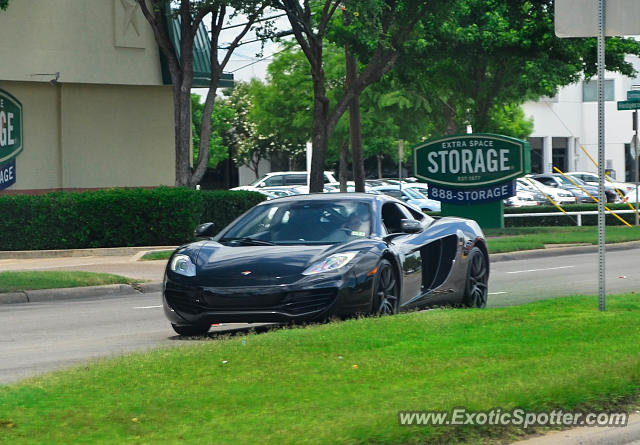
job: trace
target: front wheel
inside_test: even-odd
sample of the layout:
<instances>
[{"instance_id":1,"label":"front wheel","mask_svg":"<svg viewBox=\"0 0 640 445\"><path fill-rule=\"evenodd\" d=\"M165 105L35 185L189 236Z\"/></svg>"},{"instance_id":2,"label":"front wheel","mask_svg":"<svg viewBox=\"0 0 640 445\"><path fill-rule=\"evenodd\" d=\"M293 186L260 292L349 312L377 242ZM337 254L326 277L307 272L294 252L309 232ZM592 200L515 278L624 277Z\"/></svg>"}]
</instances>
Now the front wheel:
<instances>
[{"instance_id":1,"label":"front wheel","mask_svg":"<svg viewBox=\"0 0 640 445\"><path fill-rule=\"evenodd\" d=\"M487 302L488 288L488 281L489 271L488 262L486 257L480 248L474 247L469 254L467 262L467 271L465 289L465 293L463 301L464 305L468 307L480 308L484 308Z\"/></svg>"},{"instance_id":2,"label":"front wheel","mask_svg":"<svg viewBox=\"0 0 640 445\"><path fill-rule=\"evenodd\" d=\"M398 313L399 288L395 273L391 264L388 260L383 259L380 263L376 274L372 310L373 314L378 315L392 315Z\"/></svg>"},{"instance_id":3,"label":"front wheel","mask_svg":"<svg viewBox=\"0 0 640 445\"><path fill-rule=\"evenodd\" d=\"M172 327L177 334L185 336L198 336L206 334L209 331L211 324L184 325L179 325L171 323Z\"/></svg>"}]
</instances>

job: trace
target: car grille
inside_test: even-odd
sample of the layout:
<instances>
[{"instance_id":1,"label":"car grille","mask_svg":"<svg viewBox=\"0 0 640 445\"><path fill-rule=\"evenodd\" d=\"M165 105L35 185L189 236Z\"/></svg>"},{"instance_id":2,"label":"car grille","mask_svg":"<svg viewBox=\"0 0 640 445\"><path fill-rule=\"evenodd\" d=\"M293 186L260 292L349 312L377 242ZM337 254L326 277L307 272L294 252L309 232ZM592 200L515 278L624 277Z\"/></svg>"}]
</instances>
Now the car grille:
<instances>
[{"instance_id":1,"label":"car grille","mask_svg":"<svg viewBox=\"0 0 640 445\"><path fill-rule=\"evenodd\" d=\"M184 290L171 287L165 290L165 297L169 305L176 310L189 314L196 314L208 311L272 311L281 312L293 315L298 315L321 310L334 302L337 294L337 289L316 289L299 291L263 294L259 295L244 294L221 295L205 290Z\"/></svg>"},{"instance_id":2,"label":"car grille","mask_svg":"<svg viewBox=\"0 0 640 445\"><path fill-rule=\"evenodd\" d=\"M287 294L281 306L283 311L292 314L300 314L319 310L331 304L335 299L337 291L334 289L318 289L314 290L291 292Z\"/></svg>"}]
</instances>

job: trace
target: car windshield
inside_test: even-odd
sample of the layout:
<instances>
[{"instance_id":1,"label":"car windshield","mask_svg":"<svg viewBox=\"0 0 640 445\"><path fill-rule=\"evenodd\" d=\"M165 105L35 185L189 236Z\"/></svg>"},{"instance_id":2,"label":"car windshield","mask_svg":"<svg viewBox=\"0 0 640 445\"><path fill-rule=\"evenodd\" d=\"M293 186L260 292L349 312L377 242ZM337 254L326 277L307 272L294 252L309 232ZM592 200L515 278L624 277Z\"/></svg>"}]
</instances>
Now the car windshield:
<instances>
[{"instance_id":1,"label":"car windshield","mask_svg":"<svg viewBox=\"0 0 640 445\"><path fill-rule=\"evenodd\" d=\"M404 189L405 193L413 199L427 199L426 196L421 193L417 190L407 187L405 188Z\"/></svg>"},{"instance_id":2,"label":"car windshield","mask_svg":"<svg viewBox=\"0 0 640 445\"><path fill-rule=\"evenodd\" d=\"M248 245L255 241L255 245L261 245L267 242L271 244L332 244L345 242L370 236L371 230L371 209L369 203L352 200L319 200L278 202L277 201L257 206L221 235L218 241Z\"/></svg>"},{"instance_id":3,"label":"car windshield","mask_svg":"<svg viewBox=\"0 0 640 445\"><path fill-rule=\"evenodd\" d=\"M567 186L571 186L575 187L575 185L572 181L567 178L560 175L556 176L556 177L563 185ZM578 183L579 179L578 181L574 180L575 183Z\"/></svg>"}]
</instances>

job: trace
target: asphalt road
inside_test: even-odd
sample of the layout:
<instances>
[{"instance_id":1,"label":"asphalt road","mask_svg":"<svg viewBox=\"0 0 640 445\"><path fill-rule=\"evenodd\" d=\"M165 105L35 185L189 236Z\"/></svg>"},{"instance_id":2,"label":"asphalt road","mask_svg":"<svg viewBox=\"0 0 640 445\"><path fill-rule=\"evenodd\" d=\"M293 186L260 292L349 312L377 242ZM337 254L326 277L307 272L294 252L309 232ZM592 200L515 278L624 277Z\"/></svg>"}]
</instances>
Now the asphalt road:
<instances>
[{"instance_id":1,"label":"asphalt road","mask_svg":"<svg viewBox=\"0 0 640 445\"><path fill-rule=\"evenodd\" d=\"M87 359L101 357L160 346L177 345L195 341L207 341L207 339L183 339L175 335L164 315L160 306L161 297L158 292L125 297L97 299L86 301L62 301L46 303L11 304L0 305L0 383L7 383L50 370L83 362ZM491 263L489 307L507 306L560 296L598 293L598 254L582 254ZM607 255L607 293L630 292L640 290L640 275L637 264L640 250L620 250ZM212 328L210 336L236 329L247 325L225 325Z\"/></svg>"},{"instance_id":2,"label":"asphalt road","mask_svg":"<svg viewBox=\"0 0 640 445\"><path fill-rule=\"evenodd\" d=\"M498 262L492 262L491 267L488 306L493 307L515 305L558 296L581 295L599 295L598 258L597 253L566 255ZM611 294L640 291L640 249L608 251L606 258L606 293Z\"/></svg>"}]
</instances>

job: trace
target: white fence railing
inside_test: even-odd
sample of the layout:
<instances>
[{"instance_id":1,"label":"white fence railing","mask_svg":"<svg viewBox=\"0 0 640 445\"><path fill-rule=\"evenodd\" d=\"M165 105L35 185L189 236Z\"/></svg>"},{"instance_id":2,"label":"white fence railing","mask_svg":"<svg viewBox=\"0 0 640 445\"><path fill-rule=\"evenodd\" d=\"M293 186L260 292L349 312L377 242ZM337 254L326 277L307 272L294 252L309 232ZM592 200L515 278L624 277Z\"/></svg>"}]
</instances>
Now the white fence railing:
<instances>
[{"instance_id":1,"label":"white fence railing","mask_svg":"<svg viewBox=\"0 0 640 445\"><path fill-rule=\"evenodd\" d=\"M503 217L507 218L530 217L545 216L560 216L567 215L576 216L577 226L582 226L582 215L597 215L599 211L595 210L596 211L569 211L565 213L561 212L550 212L528 213L505 213ZM631 214L635 213L635 210L615 210L614 213L619 214ZM604 213L608 214L611 212L606 212Z\"/></svg>"}]
</instances>

